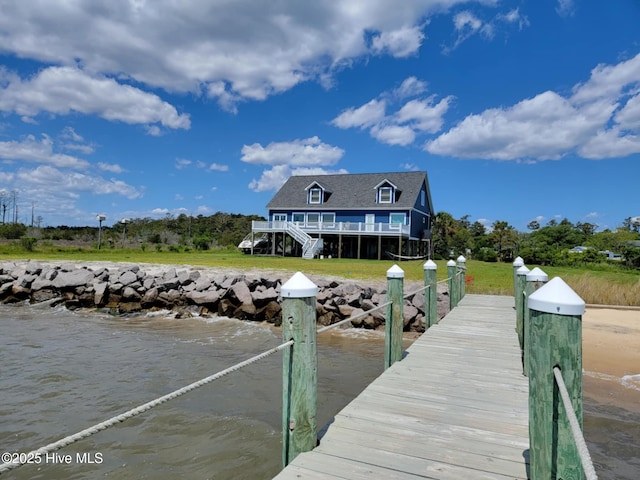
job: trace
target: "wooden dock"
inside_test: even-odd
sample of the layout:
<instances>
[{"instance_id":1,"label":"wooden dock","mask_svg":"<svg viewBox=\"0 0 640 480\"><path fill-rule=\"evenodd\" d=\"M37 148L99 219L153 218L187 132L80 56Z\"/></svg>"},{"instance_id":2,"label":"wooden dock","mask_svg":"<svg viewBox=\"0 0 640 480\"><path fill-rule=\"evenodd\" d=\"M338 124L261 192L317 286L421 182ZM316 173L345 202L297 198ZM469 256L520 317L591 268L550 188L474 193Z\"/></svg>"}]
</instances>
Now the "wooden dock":
<instances>
[{"instance_id":1,"label":"wooden dock","mask_svg":"<svg viewBox=\"0 0 640 480\"><path fill-rule=\"evenodd\" d=\"M337 415L318 446L313 451L301 454L275 478L279 480L292 479L386 479L528 479L528 379L523 376L518 339L515 330L514 298L505 296L466 295L452 312L418 339L406 352L405 358L388 369Z\"/></svg>"}]
</instances>

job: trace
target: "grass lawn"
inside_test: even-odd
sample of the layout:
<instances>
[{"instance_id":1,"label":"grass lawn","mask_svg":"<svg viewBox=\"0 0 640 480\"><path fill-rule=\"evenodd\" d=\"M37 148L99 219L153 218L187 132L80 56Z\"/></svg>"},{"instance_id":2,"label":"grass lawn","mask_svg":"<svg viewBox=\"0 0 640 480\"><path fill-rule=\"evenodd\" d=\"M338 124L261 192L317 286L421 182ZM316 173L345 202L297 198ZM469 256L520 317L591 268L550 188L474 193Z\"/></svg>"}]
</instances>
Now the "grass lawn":
<instances>
[{"instance_id":1,"label":"grass lawn","mask_svg":"<svg viewBox=\"0 0 640 480\"><path fill-rule=\"evenodd\" d=\"M296 257L250 256L235 250L224 250L173 252L169 251L113 249L69 248L39 245L31 252L26 251L16 244L5 244L0 247L0 261L20 260L79 261L102 261L135 263L180 264L238 269L243 270L258 269L315 274L365 280L369 279L384 280L388 269L396 262L404 270L406 281L423 281L423 261L409 261L397 262L389 260L321 259L306 260ZM588 303L616 305L640 305L640 272L623 270L607 265L590 267L540 267L551 277L560 276ZM467 264L467 293L513 295L513 266L509 263L489 263L470 260ZM447 275L446 261L436 261L438 280L446 279Z\"/></svg>"}]
</instances>

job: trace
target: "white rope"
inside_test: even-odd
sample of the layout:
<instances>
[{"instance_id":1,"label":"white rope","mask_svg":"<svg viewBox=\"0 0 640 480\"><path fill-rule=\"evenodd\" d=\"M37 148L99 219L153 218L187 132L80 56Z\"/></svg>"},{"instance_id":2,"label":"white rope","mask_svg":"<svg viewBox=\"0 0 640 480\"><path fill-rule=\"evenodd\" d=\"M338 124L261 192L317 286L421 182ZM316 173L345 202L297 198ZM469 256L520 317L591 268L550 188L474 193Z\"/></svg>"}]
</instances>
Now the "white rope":
<instances>
[{"instance_id":1,"label":"white rope","mask_svg":"<svg viewBox=\"0 0 640 480\"><path fill-rule=\"evenodd\" d=\"M587 480L597 480L597 476L582 432L567 390L559 367L554 367L553 371L568 418L571 429Z\"/></svg>"},{"instance_id":2,"label":"white rope","mask_svg":"<svg viewBox=\"0 0 640 480\"><path fill-rule=\"evenodd\" d=\"M338 327L345 323L360 319L370 315L372 311L373 312L380 309L392 304L392 302L386 302L373 308L355 316L352 316L343 320L327 326L321 328L316 331L317 334L321 333L328 330Z\"/></svg>"},{"instance_id":3,"label":"white rope","mask_svg":"<svg viewBox=\"0 0 640 480\"><path fill-rule=\"evenodd\" d=\"M86 429L55 442L30 452L25 455L20 455L18 460L4 463L0 465L0 475L5 472L12 470L27 463L28 459L40 458L42 456L60 449L108 428L116 424L138 415L152 408L181 396L191 391L267 357L292 345L295 341L291 340L280 345L210 376L207 377L154 400L139 406ZM20 460L24 458L24 462Z\"/></svg>"},{"instance_id":4,"label":"white rope","mask_svg":"<svg viewBox=\"0 0 640 480\"><path fill-rule=\"evenodd\" d=\"M448 278L442 280L435 283L439 283L438 284L447 282L452 279L450 278L452 277L448 277Z\"/></svg>"},{"instance_id":5,"label":"white rope","mask_svg":"<svg viewBox=\"0 0 640 480\"><path fill-rule=\"evenodd\" d=\"M430 283L429 285L426 285L415 291L404 295L403 298L405 299L422 292L426 290L431 287Z\"/></svg>"}]
</instances>

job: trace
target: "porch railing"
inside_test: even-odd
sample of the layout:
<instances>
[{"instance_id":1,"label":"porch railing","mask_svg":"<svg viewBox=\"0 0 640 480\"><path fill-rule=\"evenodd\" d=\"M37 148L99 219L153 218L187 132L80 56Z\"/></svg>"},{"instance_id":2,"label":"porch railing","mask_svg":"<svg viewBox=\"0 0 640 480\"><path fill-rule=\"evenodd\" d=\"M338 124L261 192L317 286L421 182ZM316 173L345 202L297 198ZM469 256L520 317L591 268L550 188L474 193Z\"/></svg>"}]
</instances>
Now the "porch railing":
<instances>
[{"instance_id":1,"label":"porch railing","mask_svg":"<svg viewBox=\"0 0 640 480\"><path fill-rule=\"evenodd\" d=\"M287 231L287 224L292 223L304 231L310 233L337 234L350 234L400 236L409 236L410 232L410 226L396 223L377 223L355 222L297 222L275 221L252 221L252 228L253 232L283 232Z\"/></svg>"}]
</instances>

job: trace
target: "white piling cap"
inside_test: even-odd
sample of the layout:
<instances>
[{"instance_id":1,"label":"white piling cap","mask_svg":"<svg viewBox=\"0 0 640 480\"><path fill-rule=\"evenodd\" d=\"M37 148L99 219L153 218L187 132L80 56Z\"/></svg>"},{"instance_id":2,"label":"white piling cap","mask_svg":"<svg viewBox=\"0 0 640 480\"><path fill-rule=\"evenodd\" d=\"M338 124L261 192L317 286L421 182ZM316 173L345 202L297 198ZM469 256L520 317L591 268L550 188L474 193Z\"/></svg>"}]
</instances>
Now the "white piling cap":
<instances>
[{"instance_id":1,"label":"white piling cap","mask_svg":"<svg viewBox=\"0 0 640 480\"><path fill-rule=\"evenodd\" d=\"M544 282L548 281L548 276L544 271L537 267L533 268L530 272L526 274L526 281L531 282Z\"/></svg>"},{"instance_id":2,"label":"white piling cap","mask_svg":"<svg viewBox=\"0 0 640 480\"><path fill-rule=\"evenodd\" d=\"M516 275L521 276L529 274L530 269L523 265L516 270Z\"/></svg>"},{"instance_id":3,"label":"white piling cap","mask_svg":"<svg viewBox=\"0 0 640 480\"><path fill-rule=\"evenodd\" d=\"M528 308L541 312L563 315L582 315L585 310L585 302L559 277L555 277L528 297Z\"/></svg>"},{"instance_id":4,"label":"white piling cap","mask_svg":"<svg viewBox=\"0 0 640 480\"><path fill-rule=\"evenodd\" d=\"M281 294L282 298L298 298L313 297L317 295L318 287L301 272L296 272L281 288Z\"/></svg>"},{"instance_id":5,"label":"white piling cap","mask_svg":"<svg viewBox=\"0 0 640 480\"><path fill-rule=\"evenodd\" d=\"M519 256L514 260L513 265L515 267L519 267L524 265L524 260Z\"/></svg>"},{"instance_id":6,"label":"white piling cap","mask_svg":"<svg viewBox=\"0 0 640 480\"><path fill-rule=\"evenodd\" d=\"M424 263L423 268L425 270L436 270L437 268L437 266L435 262L430 259Z\"/></svg>"},{"instance_id":7,"label":"white piling cap","mask_svg":"<svg viewBox=\"0 0 640 480\"><path fill-rule=\"evenodd\" d=\"M405 272L396 264L395 263L392 267L387 270L387 278L404 278L404 274Z\"/></svg>"},{"instance_id":8,"label":"white piling cap","mask_svg":"<svg viewBox=\"0 0 640 480\"><path fill-rule=\"evenodd\" d=\"M449 267L454 266L456 266L456 262L453 260L449 260L447 263L448 268Z\"/></svg>"},{"instance_id":9,"label":"white piling cap","mask_svg":"<svg viewBox=\"0 0 640 480\"><path fill-rule=\"evenodd\" d=\"M457 262L460 263L464 263L466 262L466 258L464 256L460 255L457 259Z\"/></svg>"}]
</instances>

